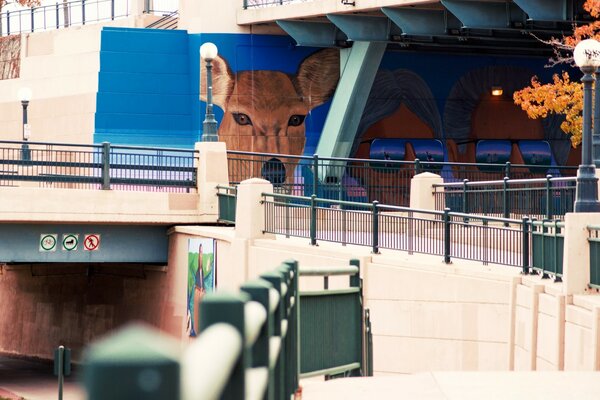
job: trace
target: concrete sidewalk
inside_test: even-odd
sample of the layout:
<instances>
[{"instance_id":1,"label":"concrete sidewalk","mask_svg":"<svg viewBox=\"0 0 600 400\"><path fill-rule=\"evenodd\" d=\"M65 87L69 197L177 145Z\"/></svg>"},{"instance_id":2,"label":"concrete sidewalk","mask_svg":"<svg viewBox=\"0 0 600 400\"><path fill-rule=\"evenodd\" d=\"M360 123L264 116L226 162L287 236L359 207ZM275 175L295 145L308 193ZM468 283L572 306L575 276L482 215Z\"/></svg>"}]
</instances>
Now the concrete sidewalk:
<instances>
[{"instance_id":1,"label":"concrete sidewalk","mask_svg":"<svg viewBox=\"0 0 600 400\"><path fill-rule=\"evenodd\" d=\"M431 372L411 375L359 378L346 378L327 381L306 380L301 382L303 389L302 400L322 400L341 399L345 400L372 399L382 400L391 399L450 400L513 400L517 399L530 400L554 400L563 399L592 400L600 399L600 372Z\"/></svg>"}]
</instances>

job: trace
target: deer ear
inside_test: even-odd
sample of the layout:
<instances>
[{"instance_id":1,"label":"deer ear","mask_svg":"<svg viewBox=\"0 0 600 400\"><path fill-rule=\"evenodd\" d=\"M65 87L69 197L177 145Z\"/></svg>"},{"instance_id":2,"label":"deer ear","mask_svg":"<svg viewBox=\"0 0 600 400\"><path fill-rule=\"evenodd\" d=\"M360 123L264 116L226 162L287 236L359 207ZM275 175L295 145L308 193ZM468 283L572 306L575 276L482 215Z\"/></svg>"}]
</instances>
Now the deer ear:
<instances>
[{"instance_id":1,"label":"deer ear","mask_svg":"<svg viewBox=\"0 0 600 400\"><path fill-rule=\"evenodd\" d=\"M294 83L299 93L309 105L311 109L325 103L333 94L336 88L339 78L340 64L339 49L324 49L313 54L305 59L300 66L297 75L294 79Z\"/></svg>"},{"instance_id":2,"label":"deer ear","mask_svg":"<svg viewBox=\"0 0 600 400\"><path fill-rule=\"evenodd\" d=\"M220 55L211 61L212 69L213 102L213 103L222 108L224 107L227 101L228 97L232 94L235 80L234 76L227 63ZM207 83L206 64L205 60L201 59L200 66L200 98L202 101L206 101L207 95Z\"/></svg>"}]
</instances>

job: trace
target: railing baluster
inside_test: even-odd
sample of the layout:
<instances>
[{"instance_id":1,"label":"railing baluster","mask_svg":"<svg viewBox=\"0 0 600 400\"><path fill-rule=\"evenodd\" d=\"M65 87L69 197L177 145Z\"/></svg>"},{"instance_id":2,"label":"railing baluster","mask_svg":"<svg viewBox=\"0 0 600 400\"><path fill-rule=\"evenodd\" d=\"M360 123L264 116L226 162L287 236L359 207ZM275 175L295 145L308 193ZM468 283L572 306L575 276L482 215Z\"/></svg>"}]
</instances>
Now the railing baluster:
<instances>
[{"instance_id":1,"label":"railing baluster","mask_svg":"<svg viewBox=\"0 0 600 400\"><path fill-rule=\"evenodd\" d=\"M379 218L378 207L379 201L373 201L372 204L372 254L379 254Z\"/></svg>"},{"instance_id":2,"label":"railing baluster","mask_svg":"<svg viewBox=\"0 0 600 400\"><path fill-rule=\"evenodd\" d=\"M448 264L451 263L450 253L451 249L451 234L450 217L449 212L450 214L450 209L445 207L443 216L444 228L444 263Z\"/></svg>"}]
</instances>

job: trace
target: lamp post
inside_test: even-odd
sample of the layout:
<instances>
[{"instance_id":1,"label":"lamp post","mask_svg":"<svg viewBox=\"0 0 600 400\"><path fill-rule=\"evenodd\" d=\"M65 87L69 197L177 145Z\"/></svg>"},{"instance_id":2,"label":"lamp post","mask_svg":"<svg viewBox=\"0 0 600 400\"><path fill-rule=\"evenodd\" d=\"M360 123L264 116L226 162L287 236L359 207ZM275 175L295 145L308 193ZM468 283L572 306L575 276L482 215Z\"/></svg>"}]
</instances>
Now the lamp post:
<instances>
[{"instance_id":1,"label":"lamp post","mask_svg":"<svg viewBox=\"0 0 600 400\"><path fill-rule=\"evenodd\" d=\"M595 89L594 108L593 127L592 143L593 151L593 161L596 168L600 168L600 67L598 67L595 72L595 76L596 80Z\"/></svg>"},{"instance_id":2,"label":"lamp post","mask_svg":"<svg viewBox=\"0 0 600 400\"><path fill-rule=\"evenodd\" d=\"M32 90L26 87L24 87L18 90L18 97L21 102L22 106L22 119L23 117L22 126L22 139L24 143L22 145L22 160L27 161L31 160L31 155L29 147L27 143L30 136L30 127L28 123L28 117L27 110L29 102L32 96Z\"/></svg>"},{"instance_id":3,"label":"lamp post","mask_svg":"<svg viewBox=\"0 0 600 400\"><path fill-rule=\"evenodd\" d=\"M207 42L200 47L200 57L206 62L207 86L207 97L205 118L203 122L203 128L202 141L218 141L217 128L217 122L214 115L212 97L212 62L216 57L218 53L217 45Z\"/></svg>"},{"instance_id":4,"label":"lamp post","mask_svg":"<svg viewBox=\"0 0 600 400\"><path fill-rule=\"evenodd\" d=\"M581 80L584 88L583 121L582 144L582 163L579 167L577 176L576 197L574 208L574 212L600 212L600 203L598 200L598 194L597 179L595 175L595 167L592 161L591 132L592 124L592 84L596 78L592 76L600 65L600 43L592 39L587 39L579 43L576 47L574 53L574 58L576 65L580 68L584 75Z\"/></svg>"}]
</instances>

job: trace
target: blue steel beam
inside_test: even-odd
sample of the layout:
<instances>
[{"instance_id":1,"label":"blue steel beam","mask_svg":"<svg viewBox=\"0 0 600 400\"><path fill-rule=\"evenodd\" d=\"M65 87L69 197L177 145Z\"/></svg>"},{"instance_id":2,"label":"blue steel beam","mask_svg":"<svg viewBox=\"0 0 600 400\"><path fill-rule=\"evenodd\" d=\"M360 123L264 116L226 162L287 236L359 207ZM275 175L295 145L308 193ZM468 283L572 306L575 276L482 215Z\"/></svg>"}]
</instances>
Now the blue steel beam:
<instances>
[{"instance_id":1,"label":"blue steel beam","mask_svg":"<svg viewBox=\"0 0 600 400\"><path fill-rule=\"evenodd\" d=\"M9 263L104 263L108 262L137 263L157 263L166 264L168 260L168 244L167 227L163 226L100 225L22 224L0 224L0 262ZM98 234L100 241L97 250L91 251L85 250L83 241L86 234ZM78 242L76 247L70 251L64 250L62 242L66 235L77 235ZM48 235L56 235L56 243L51 248L51 241L42 246L41 240Z\"/></svg>"},{"instance_id":2,"label":"blue steel beam","mask_svg":"<svg viewBox=\"0 0 600 400\"><path fill-rule=\"evenodd\" d=\"M403 33L409 35L424 35L428 36L437 35L446 35L446 11L442 10L433 10L402 8L396 8L384 7L381 10L393 23L400 27ZM455 17L448 13L453 18L458 22ZM460 24L456 28L460 28Z\"/></svg>"},{"instance_id":3,"label":"blue steel beam","mask_svg":"<svg viewBox=\"0 0 600 400\"><path fill-rule=\"evenodd\" d=\"M512 22L525 22L525 13L519 7L512 3L500 2L487 2L456 0L441 0L442 4L461 21L465 28L492 29L500 29L509 28Z\"/></svg>"},{"instance_id":4,"label":"blue steel beam","mask_svg":"<svg viewBox=\"0 0 600 400\"><path fill-rule=\"evenodd\" d=\"M535 21L563 21L568 19L568 15L567 11L568 9L566 0L512 0L528 14L529 18Z\"/></svg>"},{"instance_id":5,"label":"blue steel beam","mask_svg":"<svg viewBox=\"0 0 600 400\"><path fill-rule=\"evenodd\" d=\"M291 21L285 20L277 20L276 23L289 35L294 39L299 46L324 47L335 47L338 40L347 40L347 37L334 25L328 22Z\"/></svg>"},{"instance_id":6,"label":"blue steel beam","mask_svg":"<svg viewBox=\"0 0 600 400\"><path fill-rule=\"evenodd\" d=\"M333 100L323 128L323 131L318 144L316 153L321 156L328 157L348 157L350 153L357 131L360 120L376 74L386 47L386 43L372 42L361 42L353 43L343 68Z\"/></svg>"},{"instance_id":7,"label":"blue steel beam","mask_svg":"<svg viewBox=\"0 0 600 400\"><path fill-rule=\"evenodd\" d=\"M360 16L328 14L327 18L343 32L345 33L349 40L354 41L377 42L387 42L390 36L392 25L391 21L387 18L383 17Z\"/></svg>"}]
</instances>

